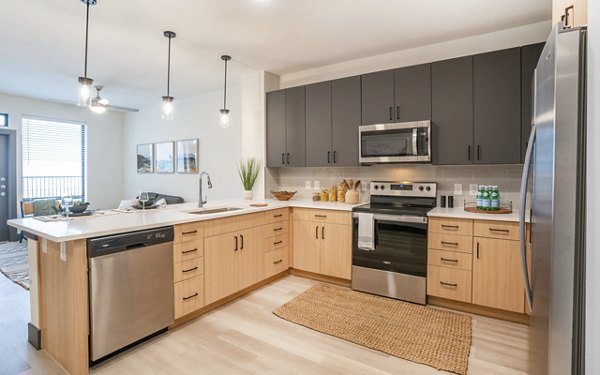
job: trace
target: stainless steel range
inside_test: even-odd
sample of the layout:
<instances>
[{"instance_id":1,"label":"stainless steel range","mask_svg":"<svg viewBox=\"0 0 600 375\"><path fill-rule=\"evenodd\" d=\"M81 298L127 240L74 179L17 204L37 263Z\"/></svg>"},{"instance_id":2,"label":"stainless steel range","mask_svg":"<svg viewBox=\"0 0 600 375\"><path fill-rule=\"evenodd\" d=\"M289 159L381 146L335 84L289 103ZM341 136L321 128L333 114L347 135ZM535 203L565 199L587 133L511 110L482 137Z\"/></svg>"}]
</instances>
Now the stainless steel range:
<instances>
[{"instance_id":1,"label":"stainless steel range","mask_svg":"<svg viewBox=\"0 0 600 375\"><path fill-rule=\"evenodd\" d=\"M426 304L427 242L427 212L436 206L437 183L391 182L370 182L370 203L355 207L353 213L352 289L422 304Z\"/></svg>"}]
</instances>

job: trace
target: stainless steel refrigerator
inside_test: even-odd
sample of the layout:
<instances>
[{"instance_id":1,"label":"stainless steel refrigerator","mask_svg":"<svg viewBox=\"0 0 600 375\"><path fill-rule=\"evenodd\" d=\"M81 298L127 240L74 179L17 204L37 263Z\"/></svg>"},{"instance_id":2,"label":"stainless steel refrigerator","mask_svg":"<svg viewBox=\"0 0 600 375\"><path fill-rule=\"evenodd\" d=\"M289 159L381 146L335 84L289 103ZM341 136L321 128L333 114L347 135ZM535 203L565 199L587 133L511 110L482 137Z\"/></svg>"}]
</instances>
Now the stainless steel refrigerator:
<instances>
[{"instance_id":1,"label":"stainless steel refrigerator","mask_svg":"<svg viewBox=\"0 0 600 375\"><path fill-rule=\"evenodd\" d=\"M584 347L585 279L585 182L586 90L585 86L586 28L562 29L562 25L557 23L550 34L537 65L534 76L533 124L526 155L521 186L521 251L527 299L531 309L529 352L531 374L584 374ZM525 257L525 211L529 178L532 177L531 234L533 265L529 280Z\"/></svg>"}]
</instances>

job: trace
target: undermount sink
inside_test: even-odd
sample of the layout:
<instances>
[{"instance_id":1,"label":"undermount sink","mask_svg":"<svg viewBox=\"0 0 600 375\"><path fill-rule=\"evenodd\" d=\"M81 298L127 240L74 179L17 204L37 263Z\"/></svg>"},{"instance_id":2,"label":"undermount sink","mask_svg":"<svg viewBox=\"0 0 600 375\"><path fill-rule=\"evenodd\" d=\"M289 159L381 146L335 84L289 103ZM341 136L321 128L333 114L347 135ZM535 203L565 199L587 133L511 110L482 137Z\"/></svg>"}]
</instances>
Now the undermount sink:
<instances>
[{"instance_id":1,"label":"undermount sink","mask_svg":"<svg viewBox=\"0 0 600 375\"><path fill-rule=\"evenodd\" d=\"M203 215L219 213L241 210L243 208L235 207L219 207L221 208L216 208L202 209L195 211L187 212L190 214Z\"/></svg>"}]
</instances>

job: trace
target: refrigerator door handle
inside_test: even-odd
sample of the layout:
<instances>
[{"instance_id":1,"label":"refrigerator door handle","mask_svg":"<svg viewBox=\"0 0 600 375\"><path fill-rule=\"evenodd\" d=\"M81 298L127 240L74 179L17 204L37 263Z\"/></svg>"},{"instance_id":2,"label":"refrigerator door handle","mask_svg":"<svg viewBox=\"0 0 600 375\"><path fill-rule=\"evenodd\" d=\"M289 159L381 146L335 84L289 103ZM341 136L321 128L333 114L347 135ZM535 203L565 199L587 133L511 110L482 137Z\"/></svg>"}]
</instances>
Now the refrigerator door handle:
<instances>
[{"instance_id":1,"label":"refrigerator door handle","mask_svg":"<svg viewBox=\"0 0 600 375\"><path fill-rule=\"evenodd\" d=\"M521 259L526 296L529 308L532 311L533 298L527 265L526 248L526 227L525 216L527 196L527 192L532 152L534 146L536 134L536 127L535 124L532 128L525 157L521 183L520 198L519 224Z\"/></svg>"}]
</instances>

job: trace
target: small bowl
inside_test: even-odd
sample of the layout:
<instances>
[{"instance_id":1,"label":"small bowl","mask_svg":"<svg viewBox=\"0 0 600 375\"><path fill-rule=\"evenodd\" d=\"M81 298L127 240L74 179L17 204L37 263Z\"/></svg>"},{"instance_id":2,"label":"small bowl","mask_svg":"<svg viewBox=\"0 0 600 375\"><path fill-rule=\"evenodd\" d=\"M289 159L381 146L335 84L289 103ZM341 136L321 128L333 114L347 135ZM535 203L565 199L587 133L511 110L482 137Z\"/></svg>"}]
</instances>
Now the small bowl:
<instances>
[{"instance_id":1,"label":"small bowl","mask_svg":"<svg viewBox=\"0 0 600 375\"><path fill-rule=\"evenodd\" d=\"M296 191L292 192L286 191L271 191L271 194L277 198L277 199L282 201L286 201L292 198L296 193Z\"/></svg>"},{"instance_id":2,"label":"small bowl","mask_svg":"<svg viewBox=\"0 0 600 375\"><path fill-rule=\"evenodd\" d=\"M86 211L89 205L89 203L85 203L87 204L82 204L76 205L69 207L69 212L79 214L77 213L82 213Z\"/></svg>"}]
</instances>

